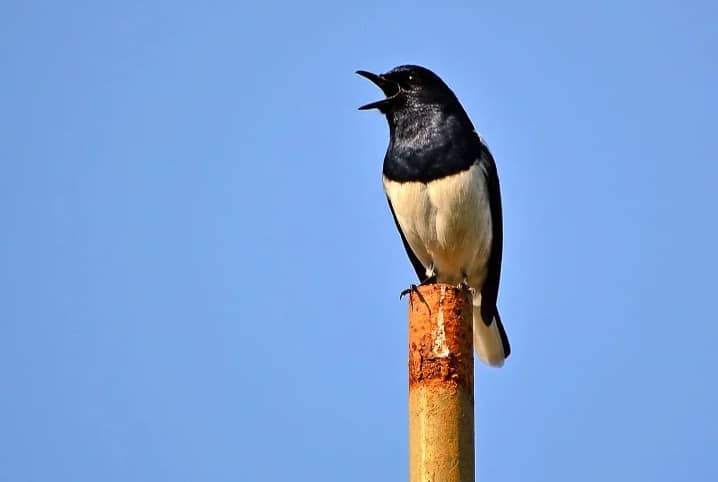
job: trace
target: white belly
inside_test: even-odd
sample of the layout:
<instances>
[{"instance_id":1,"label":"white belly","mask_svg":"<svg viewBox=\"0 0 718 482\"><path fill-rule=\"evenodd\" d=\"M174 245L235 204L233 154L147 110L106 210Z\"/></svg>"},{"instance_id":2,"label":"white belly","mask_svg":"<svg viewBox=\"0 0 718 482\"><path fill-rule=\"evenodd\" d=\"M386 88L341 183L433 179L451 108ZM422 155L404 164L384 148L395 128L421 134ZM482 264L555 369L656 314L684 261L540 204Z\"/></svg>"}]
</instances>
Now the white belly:
<instances>
[{"instance_id":1,"label":"white belly","mask_svg":"<svg viewBox=\"0 0 718 482\"><path fill-rule=\"evenodd\" d=\"M427 270L427 276L437 274L439 282L457 284L466 279L473 288L480 290L485 279L492 238L492 225L485 174L479 165L474 165L467 171L427 183L413 182L397 183L384 177L383 182L385 191L390 200L399 224L409 245Z\"/></svg>"}]
</instances>

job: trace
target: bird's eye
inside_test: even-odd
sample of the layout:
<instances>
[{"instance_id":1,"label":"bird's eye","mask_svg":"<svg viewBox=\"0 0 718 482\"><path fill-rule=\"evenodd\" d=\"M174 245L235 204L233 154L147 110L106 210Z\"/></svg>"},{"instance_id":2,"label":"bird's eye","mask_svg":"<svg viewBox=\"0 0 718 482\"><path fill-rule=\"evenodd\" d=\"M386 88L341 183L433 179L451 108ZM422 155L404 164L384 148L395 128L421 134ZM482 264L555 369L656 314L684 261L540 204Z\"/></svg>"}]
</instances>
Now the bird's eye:
<instances>
[{"instance_id":1,"label":"bird's eye","mask_svg":"<svg viewBox=\"0 0 718 482\"><path fill-rule=\"evenodd\" d=\"M411 73L408 77L409 82L410 81L413 81L414 79L414 75L411 75Z\"/></svg>"}]
</instances>

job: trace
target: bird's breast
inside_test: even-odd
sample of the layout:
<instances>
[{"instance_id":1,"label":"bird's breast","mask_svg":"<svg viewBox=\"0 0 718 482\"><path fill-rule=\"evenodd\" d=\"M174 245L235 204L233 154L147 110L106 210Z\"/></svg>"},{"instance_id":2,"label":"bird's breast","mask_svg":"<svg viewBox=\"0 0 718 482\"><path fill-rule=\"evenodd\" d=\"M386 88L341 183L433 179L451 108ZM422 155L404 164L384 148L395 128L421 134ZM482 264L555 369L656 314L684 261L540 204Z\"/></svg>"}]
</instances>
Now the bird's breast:
<instances>
[{"instance_id":1,"label":"bird's breast","mask_svg":"<svg viewBox=\"0 0 718 482\"><path fill-rule=\"evenodd\" d=\"M492 225L485 170L476 162L467 170L427 182L397 182L384 177L383 182L385 191L390 200L400 227L409 245L425 267L435 269L440 281L457 284L465 278L484 278L490 253Z\"/></svg>"}]
</instances>

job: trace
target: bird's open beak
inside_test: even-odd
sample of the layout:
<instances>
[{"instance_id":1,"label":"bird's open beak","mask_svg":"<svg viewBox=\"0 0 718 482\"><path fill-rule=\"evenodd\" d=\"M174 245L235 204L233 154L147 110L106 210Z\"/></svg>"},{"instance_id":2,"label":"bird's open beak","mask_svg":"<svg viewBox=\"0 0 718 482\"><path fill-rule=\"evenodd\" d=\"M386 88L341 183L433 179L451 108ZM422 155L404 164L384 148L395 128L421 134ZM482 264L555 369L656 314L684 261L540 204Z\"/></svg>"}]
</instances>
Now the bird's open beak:
<instances>
[{"instance_id":1,"label":"bird's open beak","mask_svg":"<svg viewBox=\"0 0 718 482\"><path fill-rule=\"evenodd\" d=\"M385 78L381 75L374 74L363 70L357 70L357 74L368 79L378 86L383 91L387 98L358 107L359 110L367 110L376 108L380 109L386 105L401 92L399 84Z\"/></svg>"}]
</instances>

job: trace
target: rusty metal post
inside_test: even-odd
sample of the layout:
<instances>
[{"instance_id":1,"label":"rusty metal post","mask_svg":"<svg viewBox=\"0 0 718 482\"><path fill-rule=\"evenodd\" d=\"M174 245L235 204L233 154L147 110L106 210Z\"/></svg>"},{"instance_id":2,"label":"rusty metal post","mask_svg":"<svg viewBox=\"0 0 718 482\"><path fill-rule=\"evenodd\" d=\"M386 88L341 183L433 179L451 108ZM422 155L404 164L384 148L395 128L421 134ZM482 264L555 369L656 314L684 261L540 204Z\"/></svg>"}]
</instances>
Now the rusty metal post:
<instances>
[{"instance_id":1,"label":"rusty metal post","mask_svg":"<svg viewBox=\"0 0 718 482\"><path fill-rule=\"evenodd\" d=\"M474 376L472 324L472 296L467 290L444 284L424 285L411 292L409 306L409 429L410 482L473 482L475 469L473 380Z\"/></svg>"}]
</instances>

